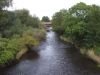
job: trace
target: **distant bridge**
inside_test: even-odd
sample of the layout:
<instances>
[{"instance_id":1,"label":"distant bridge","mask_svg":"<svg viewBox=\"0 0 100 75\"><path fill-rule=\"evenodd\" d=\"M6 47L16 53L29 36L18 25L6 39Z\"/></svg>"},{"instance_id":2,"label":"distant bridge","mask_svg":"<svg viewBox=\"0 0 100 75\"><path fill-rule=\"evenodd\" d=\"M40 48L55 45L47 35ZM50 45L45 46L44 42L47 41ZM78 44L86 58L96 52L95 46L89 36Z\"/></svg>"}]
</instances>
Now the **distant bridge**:
<instances>
[{"instance_id":1,"label":"distant bridge","mask_svg":"<svg viewBox=\"0 0 100 75\"><path fill-rule=\"evenodd\" d=\"M42 22L42 25L44 25L44 27L51 27L52 26L52 22Z\"/></svg>"}]
</instances>

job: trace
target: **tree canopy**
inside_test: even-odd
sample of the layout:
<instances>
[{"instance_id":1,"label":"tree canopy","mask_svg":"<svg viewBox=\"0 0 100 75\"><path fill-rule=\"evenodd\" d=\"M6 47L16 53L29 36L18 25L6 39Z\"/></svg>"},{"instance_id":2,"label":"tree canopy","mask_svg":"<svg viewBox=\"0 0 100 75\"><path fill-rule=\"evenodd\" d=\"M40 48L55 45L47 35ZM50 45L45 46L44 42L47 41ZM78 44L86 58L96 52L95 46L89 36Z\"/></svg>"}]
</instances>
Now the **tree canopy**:
<instances>
[{"instance_id":1,"label":"tree canopy","mask_svg":"<svg viewBox=\"0 0 100 75\"><path fill-rule=\"evenodd\" d=\"M42 19L43 22L50 22L50 20L48 16L43 16Z\"/></svg>"},{"instance_id":2,"label":"tree canopy","mask_svg":"<svg viewBox=\"0 0 100 75\"><path fill-rule=\"evenodd\" d=\"M1 10L6 7L8 7L12 4L12 0L0 0L0 10Z\"/></svg>"},{"instance_id":3,"label":"tree canopy","mask_svg":"<svg viewBox=\"0 0 100 75\"><path fill-rule=\"evenodd\" d=\"M65 12L60 11L54 14L53 19L52 21L54 30L59 33L63 36L67 38L70 38L71 41L79 47L86 48L91 49L89 48L94 48L94 49L99 47L100 43L100 17L99 19L100 15L100 7L96 5L86 5L85 3L81 2L79 3L78 3L70 8L69 10L65 10L67 11ZM95 49L98 50L100 49Z\"/></svg>"}]
</instances>

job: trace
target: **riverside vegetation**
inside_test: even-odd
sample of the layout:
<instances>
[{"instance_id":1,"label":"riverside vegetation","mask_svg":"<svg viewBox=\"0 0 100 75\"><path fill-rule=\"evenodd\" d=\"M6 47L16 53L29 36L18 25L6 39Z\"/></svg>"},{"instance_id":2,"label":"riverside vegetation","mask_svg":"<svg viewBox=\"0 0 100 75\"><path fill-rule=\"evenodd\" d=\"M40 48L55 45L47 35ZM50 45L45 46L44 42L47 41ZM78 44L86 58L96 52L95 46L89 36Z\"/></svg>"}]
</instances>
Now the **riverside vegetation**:
<instances>
[{"instance_id":1,"label":"riverside vegetation","mask_svg":"<svg viewBox=\"0 0 100 75\"><path fill-rule=\"evenodd\" d=\"M82 53L89 56L92 59L100 64L100 7L96 5L86 5L85 3L81 2L79 3L78 3L67 10L65 9L60 10L60 11L55 13L53 16L52 22L53 26L53 28L61 37L61 38L65 39L65 40L70 42L74 44L76 47L80 48L81 53Z\"/></svg>"},{"instance_id":2,"label":"riverside vegetation","mask_svg":"<svg viewBox=\"0 0 100 75\"><path fill-rule=\"evenodd\" d=\"M5 8L9 7L12 3L12 0L1 0L0 3L0 66L3 66L1 67L8 65L9 63L10 62L17 59L17 57L16 57L19 52L22 51L22 52L26 50L32 46L37 46L39 43L44 37L45 33L44 29L40 26L40 21L38 17L34 16L32 16L30 15L28 10L24 9L20 10L10 11L6 10Z\"/></svg>"}]
</instances>

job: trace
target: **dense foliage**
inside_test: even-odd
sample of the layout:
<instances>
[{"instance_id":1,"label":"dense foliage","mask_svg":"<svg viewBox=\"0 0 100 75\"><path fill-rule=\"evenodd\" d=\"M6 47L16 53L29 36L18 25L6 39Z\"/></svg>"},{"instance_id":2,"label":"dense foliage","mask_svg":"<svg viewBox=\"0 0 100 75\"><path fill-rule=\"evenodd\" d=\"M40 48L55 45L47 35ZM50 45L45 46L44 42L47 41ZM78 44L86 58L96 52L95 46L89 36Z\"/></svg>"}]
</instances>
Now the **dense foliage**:
<instances>
[{"instance_id":1,"label":"dense foliage","mask_svg":"<svg viewBox=\"0 0 100 75\"><path fill-rule=\"evenodd\" d=\"M44 30L40 28L40 20L37 18L39 17L33 16L30 15L28 10L25 9L12 11L4 10L4 8L9 6L12 0L0 0L0 66L7 64L11 61L16 59L16 57L17 53L21 51L22 50L30 48L31 46L35 46L38 45L40 40L44 38Z\"/></svg>"},{"instance_id":2,"label":"dense foliage","mask_svg":"<svg viewBox=\"0 0 100 75\"><path fill-rule=\"evenodd\" d=\"M50 22L50 20L48 16L43 16L42 18L42 22Z\"/></svg>"},{"instance_id":3,"label":"dense foliage","mask_svg":"<svg viewBox=\"0 0 100 75\"><path fill-rule=\"evenodd\" d=\"M0 11L6 7L9 7L11 5L12 1L13 0L0 0Z\"/></svg>"},{"instance_id":4,"label":"dense foliage","mask_svg":"<svg viewBox=\"0 0 100 75\"><path fill-rule=\"evenodd\" d=\"M100 7L96 5L87 5L84 3L81 2L77 4L72 7L68 10L62 10L54 14L53 19L52 21L54 30L60 34L61 36L65 37L75 44L77 46L81 48L89 49L93 49L94 51L98 53L99 52L100 54L100 46L99 48L100 44L100 17L99 19L100 15Z\"/></svg>"}]
</instances>

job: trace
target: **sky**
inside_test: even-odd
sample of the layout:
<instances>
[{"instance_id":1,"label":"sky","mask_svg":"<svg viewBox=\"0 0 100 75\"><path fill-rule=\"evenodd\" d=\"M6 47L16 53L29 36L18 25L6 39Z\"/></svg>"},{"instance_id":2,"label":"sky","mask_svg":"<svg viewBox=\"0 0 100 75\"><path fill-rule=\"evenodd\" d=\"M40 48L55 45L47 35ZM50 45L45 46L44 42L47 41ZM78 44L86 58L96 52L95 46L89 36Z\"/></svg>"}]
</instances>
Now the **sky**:
<instances>
[{"instance_id":1,"label":"sky","mask_svg":"<svg viewBox=\"0 0 100 75\"><path fill-rule=\"evenodd\" d=\"M47 17L51 18L55 12L57 12L62 9L67 9L76 4L76 3L83 2L89 5L91 4L95 4L100 5L100 0L13 0L13 7L10 7L9 10L14 10L21 9L25 8L23 9L28 9L31 15L34 15L40 18L40 19L44 16L49 16Z\"/></svg>"}]
</instances>

